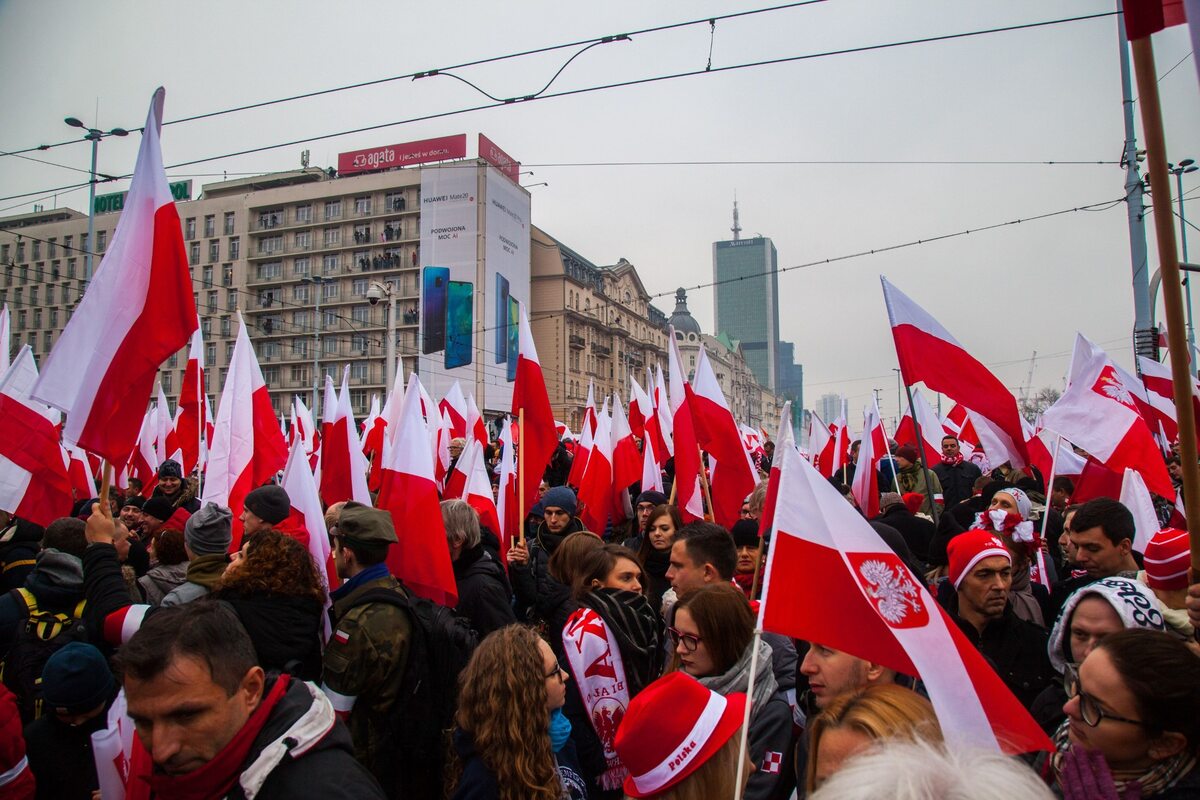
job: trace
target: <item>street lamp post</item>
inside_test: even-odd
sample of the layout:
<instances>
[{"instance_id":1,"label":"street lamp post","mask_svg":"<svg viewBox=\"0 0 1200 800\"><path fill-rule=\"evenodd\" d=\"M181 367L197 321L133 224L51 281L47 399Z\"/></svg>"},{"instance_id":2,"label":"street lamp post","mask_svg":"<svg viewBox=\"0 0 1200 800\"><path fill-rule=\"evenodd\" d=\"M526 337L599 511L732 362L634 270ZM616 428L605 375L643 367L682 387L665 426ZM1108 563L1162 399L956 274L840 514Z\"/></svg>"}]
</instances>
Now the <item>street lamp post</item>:
<instances>
[{"instance_id":1,"label":"street lamp post","mask_svg":"<svg viewBox=\"0 0 1200 800\"><path fill-rule=\"evenodd\" d=\"M1168 164L1168 172L1176 177L1177 187L1176 196L1179 208L1178 214L1181 222L1180 228L1181 244L1181 263L1188 263L1186 223L1183 193L1183 175L1197 171L1200 167L1196 167L1194 159L1187 158L1182 160L1177 164ZM1185 273L1183 280L1187 315L1189 352L1195 352L1195 336L1192 309L1192 298L1190 288L1190 273Z\"/></svg>"},{"instance_id":2,"label":"street lamp post","mask_svg":"<svg viewBox=\"0 0 1200 800\"><path fill-rule=\"evenodd\" d=\"M98 145L100 140L109 136L123 137L128 135L128 131L122 128L114 128L107 132L94 128L90 128L77 118L73 117L68 117L63 120L69 126L85 130L84 140L91 142L91 159L89 189L88 238L88 246L85 251L85 275L84 284L81 295L90 283L93 273L93 263L92 254L95 249L94 234L95 204L95 188L97 180L97 167Z\"/></svg>"},{"instance_id":3,"label":"street lamp post","mask_svg":"<svg viewBox=\"0 0 1200 800\"><path fill-rule=\"evenodd\" d=\"M314 373L313 377L312 414L317 414L320 381L319 376L319 359L321 344L322 321L320 307L321 295L323 291L323 285L332 281L328 278L320 275L314 275L301 279L301 283L313 285L315 298L314 342L313 365Z\"/></svg>"},{"instance_id":4,"label":"street lamp post","mask_svg":"<svg viewBox=\"0 0 1200 800\"><path fill-rule=\"evenodd\" d=\"M387 299L386 322L385 365L385 394L391 390L395 379L396 359L396 313L397 293L391 280L386 280L382 282L372 282L368 290L367 297L370 303L374 305L378 303L380 299Z\"/></svg>"}]
</instances>

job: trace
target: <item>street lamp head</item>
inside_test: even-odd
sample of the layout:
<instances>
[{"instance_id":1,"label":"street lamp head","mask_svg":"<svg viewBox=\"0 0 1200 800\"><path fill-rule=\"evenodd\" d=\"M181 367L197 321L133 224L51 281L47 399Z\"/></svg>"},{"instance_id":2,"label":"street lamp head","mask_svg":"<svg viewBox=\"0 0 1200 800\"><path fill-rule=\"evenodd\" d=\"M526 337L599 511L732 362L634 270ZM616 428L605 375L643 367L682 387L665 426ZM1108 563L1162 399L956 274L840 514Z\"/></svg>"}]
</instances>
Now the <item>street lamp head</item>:
<instances>
[{"instance_id":1,"label":"street lamp head","mask_svg":"<svg viewBox=\"0 0 1200 800\"><path fill-rule=\"evenodd\" d=\"M63 120L66 124L72 127L82 128L86 128L83 122L77 118L73 117L68 117Z\"/></svg>"},{"instance_id":2,"label":"street lamp head","mask_svg":"<svg viewBox=\"0 0 1200 800\"><path fill-rule=\"evenodd\" d=\"M113 129L108 134L120 137L127 136L129 132L125 129L118 127Z\"/></svg>"},{"instance_id":3,"label":"street lamp head","mask_svg":"<svg viewBox=\"0 0 1200 800\"><path fill-rule=\"evenodd\" d=\"M1178 166L1185 168L1190 167L1195 163L1194 159L1186 158L1179 162Z\"/></svg>"}]
</instances>

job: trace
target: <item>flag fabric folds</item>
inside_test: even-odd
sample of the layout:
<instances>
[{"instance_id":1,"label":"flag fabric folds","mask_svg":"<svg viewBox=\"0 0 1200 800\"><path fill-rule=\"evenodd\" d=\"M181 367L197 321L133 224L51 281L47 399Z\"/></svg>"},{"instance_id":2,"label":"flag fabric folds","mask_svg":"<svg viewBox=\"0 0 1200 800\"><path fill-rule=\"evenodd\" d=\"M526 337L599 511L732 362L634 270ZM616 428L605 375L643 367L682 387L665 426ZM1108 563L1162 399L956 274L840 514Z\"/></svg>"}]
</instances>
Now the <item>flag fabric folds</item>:
<instances>
[{"instance_id":1,"label":"flag fabric folds","mask_svg":"<svg viewBox=\"0 0 1200 800\"><path fill-rule=\"evenodd\" d=\"M914 576L840 493L789 447L780 447L782 466L772 543L765 574L758 624L767 630L818 643L923 679L947 741L1012 754L1053 749L1051 742L982 656L935 601L919 576Z\"/></svg>"},{"instance_id":2,"label":"flag fabric folds","mask_svg":"<svg viewBox=\"0 0 1200 800\"><path fill-rule=\"evenodd\" d=\"M67 413L63 434L65 440L118 464L133 450L146 405L162 362L185 345L198 324L181 224L163 169L160 135L165 90L158 88L152 99L130 189L112 240L76 310L46 360L32 396Z\"/></svg>"},{"instance_id":3,"label":"flag fabric folds","mask_svg":"<svg viewBox=\"0 0 1200 800\"><path fill-rule=\"evenodd\" d=\"M29 394L38 377L32 350L25 344L0 379L0 508L44 527L54 520L70 513L72 505L72 486L64 460L57 427L59 420L58 412L32 399Z\"/></svg>"},{"instance_id":4,"label":"flag fabric folds","mask_svg":"<svg viewBox=\"0 0 1200 800\"><path fill-rule=\"evenodd\" d=\"M716 463L710 488L713 516L716 522L730 529L739 518L742 503L757 485L758 476L742 443L741 435L704 349L701 344L693 381L685 386L697 441Z\"/></svg>"},{"instance_id":5,"label":"flag fabric folds","mask_svg":"<svg viewBox=\"0 0 1200 800\"><path fill-rule=\"evenodd\" d=\"M519 412L524 409L524 422L517 438L519 442L518 458L524 471L524 509L531 508L537 496L538 485L555 451L557 440L554 424L554 417L524 304L520 304L518 361L513 392L512 411L514 418L519 418Z\"/></svg>"}]
</instances>

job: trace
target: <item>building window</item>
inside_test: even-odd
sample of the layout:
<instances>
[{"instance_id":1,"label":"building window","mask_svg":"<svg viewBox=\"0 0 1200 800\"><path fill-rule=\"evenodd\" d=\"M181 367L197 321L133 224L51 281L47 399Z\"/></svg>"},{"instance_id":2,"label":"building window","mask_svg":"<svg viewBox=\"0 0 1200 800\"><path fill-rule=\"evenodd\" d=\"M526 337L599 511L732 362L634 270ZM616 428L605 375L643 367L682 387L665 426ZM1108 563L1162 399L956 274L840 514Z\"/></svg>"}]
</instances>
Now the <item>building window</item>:
<instances>
[{"instance_id":1,"label":"building window","mask_svg":"<svg viewBox=\"0 0 1200 800\"><path fill-rule=\"evenodd\" d=\"M334 255L325 255L323 258L323 273L327 275L336 271L338 266L338 256Z\"/></svg>"},{"instance_id":2,"label":"building window","mask_svg":"<svg viewBox=\"0 0 1200 800\"><path fill-rule=\"evenodd\" d=\"M338 319L337 312L326 310L323 314L323 321L322 323L324 328L328 328L336 326Z\"/></svg>"},{"instance_id":3,"label":"building window","mask_svg":"<svg viewBox=\"0 0 1200 800\"><path fill-rule=\"evenodd\" d=\"M52 341L53 335L51 331L48 330L43 332L43 351L48 354L52 348ZM169 391L171 387L167 386L167 391Z\"/></svg>"},{"instance_id":4,"label":"building window","mask_svg":"<svg viewBox=\"0 0 1200 800\"><path fill-rule=\"evenodd\" d=\"M264 382L269 386L278 384L279 380L279 368L275 366L270 366L268 367L263 367L262 371Z\"/></svg>"},{"instance_id":5,"label":"building window","mask_svg":"<svg viewBox=\"0 0 1200 800\"><path fill-rule=\"evenodd\" d=\"M300 330L311 329L311 312L307 311L297 311L292 313L292 321L293 327Z\"/></svg>"},{"instance_id":6,"label":"building window","mask_svg":"<svg viewBox=\"0 0 1200 800\"><path fill-rule=\"evenodd\" d=\"M338 284L335 282L325 282L323 285L323 299L327 300L336 299L338 296Z\"/></svg>"},{"instance_id":7,"label":"building window","mask_svg":"<svg viewBox=\"0 0 1200 800\"><path fill-rule=\"evenodd\" d=\"M368 290L369 282L367 279L356 279L353 281L352 292L353 296L359 296L357 297L365 296Z\"/></svg>"},{"instance_id":8,"label":"building window","mask_svg":"<svg viewBox=\"0 0 1200 800\"><path fill-rule=\"evenodd\" d=\"M404 211L406 202L404 195L399 192L385 194L385 200L386 208L390 211Z\"/></svg>"},{"instance_id":9,"label":"building window","mask_svg":"<svg viewBox=\"0 0 1200 800\"><path fill-rule=\"evenodd\" d=\"M309 367L301 365L293 365L291 368L291 381L295 384L308 384L310 381L309 374L310 376Z\"/></svg>"},{"instance_id":10,"label":"building window","mask_svg":"<svg viewBox=\"0 0 1200 800\"><path fill-rule=\"evenodd\" d=\"M195 218L187 218L185 222L185 239L191 240L196 238L196 222Z\"/></svg>"},{"instance_id":11,"label":"building window","mask_svg":"<svg viewBox=\"0 0 1200 800\"><path fill-rule=\"evenodd\" d=\"M215 215L206 215L204 218L204 236L208 238L215 236Z\"/></svg>"},{"instance_id":12,"label":"building window","mask_svg":"<svg viewBox=\"0 0 1200 800\"><path fill-rule=\"evenodd\" d=\"M336 355L338 351L338 341L337 337L330 336L323 339L323 346L322 348L325 355Z\"/></svg>"},{"instance_id":13,"label":"building window","mask_svg":"<svg viewBox=\"0 0 1200 800\"><path fill-rule=\"evenodd\" d=\"M229 240L229 257L232 261L238 259L240 255L240 242L239 237L234 237Z\"/></svg>"},{"instance_id":14,"label":"building window","mask_svg":"<svg viewBox=\"0 0 1200 800\"><path fill-rule=\"evenodd\" d=\"M55 302L54 297L55 293L54 289L55 289L54 285L48 285L46 288L46 305L54 305Z\"/></svg>"},{"instance_id":15,"label":"building window","mask_svg":"<svg viewBox=\"0 0 1200 800\"><path fill-rule=\"evenodd\" d=\"M278 296L280 290L273 286L272 288L260 289L258 293L258 303L259 307L266 308L272 307Z\"/></svg>"},{"instance_id":16,"label":"building window","mask_svg":"<svg viewBox=\"0 0 1200 800\"><path fill-rule=\"evenodd\" d=\"M304 223L311 222L312 218L312 208L311 204L297 205L294 214L295 223Z\"/></svg>"},{"instance_id":17,"label":"building window","mask_svg":"<svg viewBox=\"0 0 1200 800\"><path fill-rule=\"evenodd\" d=\"M107 241L107 231L102 231L96 232L96 246L97 252L105 252Z\"/></svg>"},{"instance_id":18,"label":"building window","mask_svg":"<svg viewBox=\"0 0 1200 800\"><path fill-rule=\"evenodd\" d=\"M232 285L233 281L233 268L231 264L224 264L222 271L222 284L227 287Z\"/></svg>"},{"instance_id":19,"label":"building window","mask_svg":"<svg viewBox=\"0 0 1200 800\"><path fill-rule=\"evenodd\" d=\"M164 371L161 376L161 384L165 393L169 393L173 391L173 386L172 373Z\"/></svg>"},{"instance_id":20,"label":"building window","mask_svg":"<svg viewBox=\"0 0 1200 800\"><path fill-rule=\"evenodd\" d=\"M17 330L24 330L27 325L27 312L24 310L19 310L17 316Z\"/></svg>"},{"instance_id":21,"label":"building window","mask_svg":"<svg viewBox=\"0 0 1200 800\"><path fill-rule=\"evenodd\" d=\"M216 360L216 347L215 343L208 343L205 347L205 360L206 364L211 365L215 364Z\"/></svg>"},{"instance_id":22,"label":"building window","mask_svg":"<svg viewBox=\"0 0 1200 800\"><path fill-rule=\"evenodd\" d=\"M227 296L226 311L233 311L237 310L237 289L227 289Z\"/></svg>"},{"instance_id":23,"label":"building window","mask_svg":"<svg viewBox=\"0 0 1200 800\"><path fill-rule=\"evenodd\" d=\"M284 214L281 209L273 209L275 210L264 211L259 213L259 228L272 228L283 224Z\"/></svg>"},{"instance_id":24,"label":"building window","mask_svg":"<svg viewBox=\"0 0 1200 800\"><path fill-rule=\"evenodd\" d=\"M309 286L306 284L298 284L292 286L292 301L301 302L307 303L309 300Z\"/></svg>"},{"instance_id":25,"label":"building window","mask_svg":"<svg viewBox=\"0 0 1200 800\"><path fill-rule=\"evenodd\" d=\"M365 306L355 306L352 310L352 319L357 324L369 324L369 307Z\"/></svg>"},{"instance_id":26,"label":"building window","mask_svg":"<svg viewBox=\"0 0 1200 800\"><path fill-rule=\"evenodd\" d=\"M340 243L340 228L334 227L324 228L323 235L323 241L326 246L333 246Z\"/></svg>"},{"instance_id":27,"label":"building window","mask_svg":"<svg viewBox=\"0 0 1200 800\"><path fill-rule=\"evenodd\" d=\"M355 213L360 215L369 214L371 211L371 197L369 196L355 197Z\"/></svg>"},{"instance_id":28,"label":"building window","mask_svg":"<svg viewBox=\"0 0 1200 800\"><path fill-rule=\"evenodd\" d=\"M220 257L219 253L220 249L220 239L214 239L209 241L208 258L209 263L218 261Z\"/></svg>"},{"instance_id":29,"label":"building window","mask_svg":"<svg viewBox=\"0 0 1200 800\"><path fill-rule=\"evenodd\" d=\"M351 404L355 413L360 415L366 410L367 398L367 394L365 390L350 390L350 398Z\"/></svg>"},{"instance_id":30,"label":"building window","mask_svg":"<svg viewBox=\"0 0 1200 800\"><path fill-rule=\"evenodd\" d=\"M34 309L33 316L33 327L41 329L42 325L42 311L39 307L39 309Z\"/></svg>"},{"instance_id":31,"label":"building window","mask_svg":"<svg viewBox=\"0 0 1200 800\"><path fill-rule=\"evenodd\" d=\"M209 266L204 266L202 270L202 281L204 286L208 287L212 286L213 272L213 268L210 264Z\"/></svg>"},{"instance_id":32,"label":"building window","mask_svg":"<svg viewBox=\"0 0 1200 800\"><path fill-rule=\"evenodd\" d=\"M39 305L39 287L35 285L30 288L29 296L30 298L30 304L34 306Z\"/></svg>"},{"instance_id":33,"label":"building window","mask_svg":"<svg viewBox=\"0 0 1200 800\"><path fill-rule=\"evenodd\" d=\"M325 202L324 215L324 220L331 220L340 218L342 214L342 206L340 200L331 200Z\"/></svg>"},{"instance_id":34,"label":"building window","mask_svg":"<svg viewBox=\"0 0 1200 800\"><path fill-rule=\"evenodd\" d=\"M258 279L274 279L282 277L282 261L260 263L256 267L256 275Z\"/></svg>"},{"instance_id":35,"label":"building window","mask_svg":"<svg viewBox=\"0 0 1200 800\"><path fill-rule=\"evenodd\" d=\"M58 309L51 309L49 315L49 323L51 328L57 329L58 325Z\"/></svg>"},{"instance_id":36,"label":"building window","mask_svg":"<svg viewBox=\"0 0 1200 800\"><path fill-rule=\"evenodd\" d=\"M42 249L41 246L41 242L38 240L34 240L32 244L32 256L33 260L37 260L41 258Z\"/></svg>"},{"instance_id":37,"label":"building window","mask_svg":"<svg viewBox=\"0 0 1200 800\"><path fill-rule=\"evenodd\" d=\"M57 238L49 238L47 245L48 245L47 250L48 250L47 257L52 259L57 256Z\"/></svg>"},{"instance_id":38,"label":"building window","mask_svg":"<svg viewBox=\"0 0 1200 800\"><path fill-rule=\"evenodd\" d=\"M200 247L199 242L192 242L189 246L189 264L197 264L200 260Z\"/></svg>"},{"instance_id":39,"label":"building window","mask_svg":"<svg viewBox=\"0 0 1200 800\"><path fill-rule=\"evenodd\" d=\"M211 317L206 316L201 318L201 331L204 336L209 336L211 333ZM172 366L176 366L173 363Z\"/></svg>"},{"instance_id":40,"label":"building window","mask_svg":"<svg viewBox=\"0 0 1200 800\"><path fill-rule=\"evenodd\" d=\"M365 336L360 334L354 334L351 339L351 349L354 354L365 354L367 350L367 340Z\"/></svg>"},{"instance_id":41,"label":"building window","mask_svg":"<svg viewBox=\"0 0 1200 800\"><path fill-rule=\"evenodd\" d=\"M231 334L231 318L227 316L221 318L220 323L220 329L222 337L229 337Z\"/></svg>"},{"instance_id":42,"label":"building window","mask_svg":"<svg viewBox=\"0 0 1200 800\"><path fill-rule=\"evenodd\" d=\"M293 275L300 277L308 277L310 274L310 260L307 258L296 258L293 263Z\"/></svg>"},{"instance_id":43,"label":"building window","mask_svg":"<svg viewBox=\"0 0 1200 800\"><path fill-rule=\"evenodd\" d=\"M259 239L258 246L258 254L272 254L283 249L283 236L271 236Z\"/></svg>"},{"instance_id":44,"label":"building window","mask_svg":"<svg viewBox=\"0 0 1200 800\"><path fill-rule=\"evenodd\" d=\"M358 224L354 226L353 240L357 244L367 244L371 242L371 226L368 224Z\"/></svg>"},{"instance_id":45,"label":"building window","mask_svg":"<svg viewBox=\"0 0 1200 800\"><path fill-rule=\"evenodd\" d=\"M369 369L368 363L364 361L356 361L351 363L351 378L355 380L364 381L368 379Z\"/></svg>"},{"instance_id":46,"label":"building window","mask_svg":"<svg viewBox=\"0 0 1200 800\"><path fill-rule=\"evenodd\" d=\"M292 341L292 354L301 357L308 357L309 353L309 340L306 338L294 338Z\"/></svg>"},{"instance_id":47,"label":"building window","mask_svg":"<svg viewBox=\"0 0 1200 800\"><path fill-rule=\"evenodd\" d=\"M301 249L309 249L311 246L311 232L306 230L307 231L300 231L295 234L295 247Z\"/></svg>"},{"instance_id":48,"label":"building window","mask_svg":"<svg viewBox=\"0 0 1200 800\"><path fill-rule=\"evenodd\" d=\"M214 289L207 292L207 300L206 305L209 314L216 312L218 299L217 294L217 290Z\"/></svg>"},{"instance_id":49,"label":"building window","mask_svg":"<svg viewBox=\"0 0 1200 800\"><path fill-rule=\"evenodd\" d=\"M235 212L226 212L224 216L224 227L223 231L226 236L232 235L235 231Z\"/></svg>"}]
</instances>

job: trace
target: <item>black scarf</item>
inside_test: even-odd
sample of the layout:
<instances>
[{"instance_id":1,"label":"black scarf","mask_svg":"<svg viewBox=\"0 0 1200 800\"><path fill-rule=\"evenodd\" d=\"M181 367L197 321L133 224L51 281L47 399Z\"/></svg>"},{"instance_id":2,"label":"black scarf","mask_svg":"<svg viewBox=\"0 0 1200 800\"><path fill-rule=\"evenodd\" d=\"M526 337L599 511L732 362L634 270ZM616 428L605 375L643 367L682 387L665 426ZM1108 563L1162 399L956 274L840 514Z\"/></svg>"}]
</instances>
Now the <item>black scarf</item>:
<instances>
[{"instance_id":1,"label":"black scarf","mask_svg":"<svg viewBox=\"0 0 1200 800\"><path fill-rule=\"evenodd\" d=\"M665 646L665 629L662 620L653 610L644 595L622 590L602 587L589 592L581 600L582 604L594 610L603 618L618 642L631 698L660 676L664 664Z\"/></svg>"}]
</instances>

